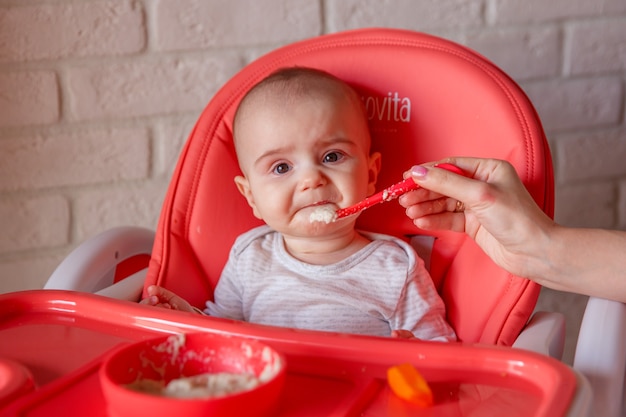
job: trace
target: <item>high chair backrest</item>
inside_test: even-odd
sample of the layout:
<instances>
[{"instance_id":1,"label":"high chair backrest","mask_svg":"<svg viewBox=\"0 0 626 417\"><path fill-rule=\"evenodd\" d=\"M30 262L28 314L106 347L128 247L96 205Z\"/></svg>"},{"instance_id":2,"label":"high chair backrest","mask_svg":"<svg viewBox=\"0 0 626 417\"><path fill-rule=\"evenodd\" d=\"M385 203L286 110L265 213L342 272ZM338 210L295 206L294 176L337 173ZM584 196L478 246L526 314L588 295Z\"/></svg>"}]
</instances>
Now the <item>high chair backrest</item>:
<instances>
[{"instance_id":1,"label":"high chair backrest","mask_svg":"<svg viewBox=\"0 0 626 417\"><path fill-rule=\"evenodd\" d=\"M203 111L182 152L163 206L146 284L156 283L171 289L201 308L211 296L233 243L238 234L260 224L232 181L240 172L232 142L232 117L244 93L266 76L281 67L302 66L323 69L348 82L361 94L370 119L374 149L382 153L382 171L377 182L380 189L403 178L401 174L415 164L453 156L492 157L511 161L537 203L551 216L553 205L552 164L541 124L530 102L518 86L493 64L469 49L445 40L416 32L384 29L364 29L317 37L281 48L264 56L247 66L226 83ZM527 280L512 276L498 267L464 234L436 233L431 260L431 274L446 304L448 317L461 341L511 345L533 310L540 287ZM420 233L396 202L376 206L363 213L357 222L361 229L408 237Z\"/></svg>"}]
</instances>

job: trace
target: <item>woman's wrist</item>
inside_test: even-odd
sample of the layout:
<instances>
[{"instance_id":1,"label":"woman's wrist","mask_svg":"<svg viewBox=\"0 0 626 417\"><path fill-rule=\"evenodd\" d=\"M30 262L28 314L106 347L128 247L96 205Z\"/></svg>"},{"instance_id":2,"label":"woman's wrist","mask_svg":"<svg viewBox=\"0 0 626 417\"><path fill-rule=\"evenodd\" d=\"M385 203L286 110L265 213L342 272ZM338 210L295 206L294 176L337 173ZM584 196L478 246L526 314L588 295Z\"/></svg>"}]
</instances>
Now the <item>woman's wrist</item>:
<instances>
[{"instance_id":1,"label":"woman's wrist","mask_svg":"<svg viewBox=\"0 0 626 417\"><path fill-rule=\"evenodd\" d=\"M561 273L563 253L564 253L562 234L562 227L554 223L553 224L543 228L541 232L536 238L537 245L528 245L535 250L529 256L529 277L542 284L550 282L552 288L554 284L553 278Z\"/></svg>"}]
</instances>

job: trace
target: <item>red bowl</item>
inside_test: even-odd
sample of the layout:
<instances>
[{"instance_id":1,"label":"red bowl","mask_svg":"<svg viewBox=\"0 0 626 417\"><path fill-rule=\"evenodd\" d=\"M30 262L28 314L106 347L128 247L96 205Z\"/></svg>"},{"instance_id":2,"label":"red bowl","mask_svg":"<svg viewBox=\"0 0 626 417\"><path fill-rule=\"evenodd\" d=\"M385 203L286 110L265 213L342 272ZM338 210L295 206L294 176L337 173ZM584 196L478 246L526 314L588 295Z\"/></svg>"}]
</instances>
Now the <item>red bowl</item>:
<instances>
[{"instance_id":1,"label":"red bowl","mask_svg":"<svg viewBox=\"0 0 626 417\"><path fill-rule=\"evenodd\" d=\"M124 346L111 353L104 361L99 377L110 414L117 417L133 417L144 415L153 417L183 415L187 417L202 416L265 416L271 413L278 401L286 375L285 359L278 352L263 343L254 340L231 336L204 333L164 336ZM137 390L137 384L154 381L163 385L174 379L190 377L201 373L221 373L252 374L259 380L259 384L253 388L220 396L208 396L200 398L180 398Z\"/></svg>"},{"instance_id":2,"label":"red bowl","mask_svg":"<svg viewBox=\"0 0 626 417\"><path fill-rule=\"evenodd\" d=\"M35 390L35 384L33 375L26 367L15 361L5 358L0 358L0 409L4 406L23 395Z\"/></svg>"}]
</instances>

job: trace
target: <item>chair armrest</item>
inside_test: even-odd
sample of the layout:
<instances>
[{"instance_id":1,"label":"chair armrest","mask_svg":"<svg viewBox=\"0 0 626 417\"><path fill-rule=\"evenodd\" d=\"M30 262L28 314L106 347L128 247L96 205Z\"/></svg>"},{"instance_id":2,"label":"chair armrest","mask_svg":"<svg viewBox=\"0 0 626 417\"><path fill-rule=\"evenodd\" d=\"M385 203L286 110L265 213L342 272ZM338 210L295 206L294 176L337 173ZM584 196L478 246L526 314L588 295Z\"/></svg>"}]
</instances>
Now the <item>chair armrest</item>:
<instances>
[{"instance_id":1,"label":"chair armrest","mask_svg":"<svg viewBox=\"0 0 626 417\"><path fill-rule=\"evenodd\" d=\"M141 299L141 296L145 281L147 269L144 269L94 293L96 294L111 298L136 302Z\"/></svg>"},{"instance_id":2,"label":"chair armrest","mask_svg":"<svg viewBox=\"0 0 626 417\"><path fill-rule=\"evenodd\" d=\"M587 304L581 325L575 355L573 367L587 378L591 384L594 396L591 416L617 417L622 416L624 380L626 368L626 304L599 298L590 297Z\"/></svg>"},{"instance_id":3,"label":"chair armrest","mask_svg":"<svg viewBox=\"0 0 626 417\"><path fill-rule=\"evenodd\" d=\"M588 417L595 416L591 413L591 409L593 398L593 393L590 384L584 375L572 368L572 372L576 375L576 392L565 417Z\"/></svg>"},{"instance_id":4,"label":"chair armrest","mask_svg":"<svg viewBox=\"0 0 626 417\"><path fill-rule=\"evenodd\" d=\"M145 228L135 227L119 227L101 233L89 239L80 245L69 254L54 271L44 286L44 289L61 289L88 292L96 292L113 284L116 268L121 262L138 255L151 255L154 238L154 231Z\"/></svg>"},{"instance_id":5,"label":"chair armrest","mask_svg":"<svg viewBox=\"0 0 626 417\"><path fill-rule=\"evenodd\" d=\"M552 357L556 359L561 360L563 354L565 341L565 319L563 314L554 312L545 312L539 311L534 313L525 327L513 344L513 347L532 351Z\"/></svg>"}]
</instances>

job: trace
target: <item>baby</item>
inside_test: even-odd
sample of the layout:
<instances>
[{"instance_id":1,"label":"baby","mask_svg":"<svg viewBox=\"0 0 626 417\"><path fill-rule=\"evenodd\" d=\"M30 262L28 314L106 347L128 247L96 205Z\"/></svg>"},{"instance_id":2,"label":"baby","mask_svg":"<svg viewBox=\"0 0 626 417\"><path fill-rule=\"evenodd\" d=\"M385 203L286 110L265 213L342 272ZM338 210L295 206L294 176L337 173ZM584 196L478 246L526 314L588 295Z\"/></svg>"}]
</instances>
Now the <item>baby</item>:
<instances>
[{"instance_id":1,"label":"baby","mask_svg":"<svg viewBox=\"0 0 626 417\"><path fill-rule=\"evenodd\" d=\"M308 68L287 68L274 73L251 89L239 104L233 124L234 143L242 175L235 178L235 184L250 206L255 216L267 224L240 235L234 244L215 290L215 301L207 301L205 313L214 316L278 326L362 334L450 341L456 340L454 332L445 319L445 308L422 261L408 243L394 237L360 231L355 228L358 215L331 221L314 221L311 215L322 207L329 211L353 205L374 192L382 155L371 151L371 141L367 119L362 101L351 87L328 73ZM164 288L151 286L143 303L188 311L195 311L187 302Z\"/></svg>"}]
</instances>

